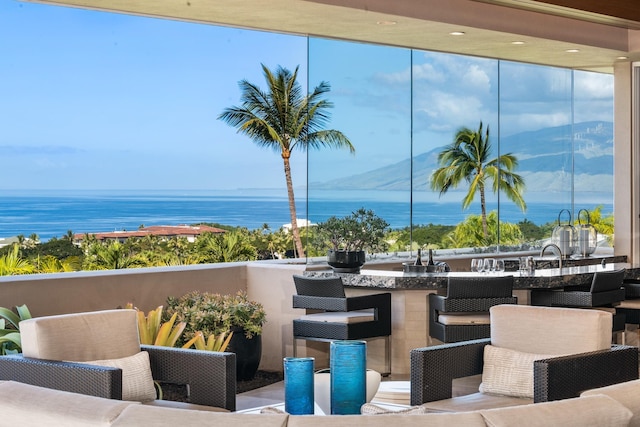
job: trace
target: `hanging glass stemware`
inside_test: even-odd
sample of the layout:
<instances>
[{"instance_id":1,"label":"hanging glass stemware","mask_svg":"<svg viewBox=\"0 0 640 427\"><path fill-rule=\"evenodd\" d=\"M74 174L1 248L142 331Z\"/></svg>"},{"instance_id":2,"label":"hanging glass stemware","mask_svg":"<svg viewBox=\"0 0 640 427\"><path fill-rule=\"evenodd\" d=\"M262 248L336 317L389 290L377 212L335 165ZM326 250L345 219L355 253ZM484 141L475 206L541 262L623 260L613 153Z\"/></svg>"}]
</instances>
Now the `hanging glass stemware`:
<instances>
[{"instance_id":1,"label":"hanging glass stemware","mask_svg":"<svg viewBox=\"0 0 640 427\"><path fill-rule=\"evenodd\" d=\"M571 214L569 210L563 208L558 215L558 224L554 229L552 233L552 243L556 244L560 250L563 258L567 258L572 255L575 250L575 236L576 234L575 229L571 224ZM561 217L564 211L567 213L569 217L568 222L563 224L561 221Z\"/></svg>"},{"instance_id":2,"label":"hanging glass stemware","mask_svg":"<svg viewBox=\"0 0 640 427\"><path fill-rule=\"evenodd\" d=\"M597 244L597 231L594 226L590 222L590 213L585 209L581 209L578 214L577 239L578 242L577 247L577 252L580 256L585 257L590 256L595 251ZM586 223L582 223L581 216L583 212L586 214Z\"/></svg>"}]
</instances>

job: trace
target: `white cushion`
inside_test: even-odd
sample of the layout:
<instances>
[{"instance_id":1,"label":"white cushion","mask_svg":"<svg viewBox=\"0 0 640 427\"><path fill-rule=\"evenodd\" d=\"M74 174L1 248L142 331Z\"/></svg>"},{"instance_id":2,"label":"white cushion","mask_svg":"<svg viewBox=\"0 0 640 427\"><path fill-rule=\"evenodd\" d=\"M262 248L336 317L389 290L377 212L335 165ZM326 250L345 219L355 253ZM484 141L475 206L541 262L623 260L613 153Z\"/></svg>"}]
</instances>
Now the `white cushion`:
<instances>
[{"instance_id":1,"label":"white cushion","mask_svg":"<svg viewBox=\"0 0 640 427\"><path fill-rule=\"evenodd\" d=\"M358 311L340 312L326 312L310 314L301 317L300 320L322 322L343 323L347 323L347 324L363 322L374 321L375 317L373 312L369 310L356 310Z\"/></svg>"},{"instance_id":2,"label":"white cushion","mask_svg":"<svg viewBox=\"0 0 640 427\"><path fill-rule=\"evenodd\" d=\"M634 380L600 388L592 389L581 393L581 396L606 395L616 400L633 412L633 416L629 423L629 427L640 427L640 400L638 397L640 394L640 380Z\"/></svg>"},{"instance_id":3,"label":"white cushion","mask_svg":"<svg viewBox=\"0 0 640 427\"><path fill-rule=\"evenodd\" d=\"M525 353L507 349L495 347L491 345L487 345L484 349L484 363L482 377L482 382L479 389L481 393L489 393L508 396L528 398L533 398L533 361L557 356L549 355Z\"/></svg>"},{"instance_id":4,"label":"white cushion","mask_svg":"<svg viewBox=\"0 0 640 427\"><path fill-rule=\"evenodd\" d=\"M611 348L613 321L612 314L599 310L533 306L510 304L492 306L490 310L491 322L491 344L498 347L511 349L527 353L554 354L558 355L574 354L607 349Z\"/></svg>"},{"instance_id":5,"label":"white cushion","mask_svg":"<svg viewBox=\"0 0 640 427\"><path fill-rule=\"evenodd\" d=\"M23 353L24 357L55 360L83 361L121 358L133 355L140 351L140 346L137 323L137 310L121 309L108 310L38 317L26 320L20 322L20 328Z\"/></svg>"},{"instance_id":6,"label":"white cushion","mask_svg":"<svg viewBox=\"0 0 640 427\"><path fill-rule=\"evenodd\" d=\"M150 366L149 357L147 351L142 351L132 356L118 359L87 361L81 363L118 368L122 370L122 399L124 400L145 402L156 399L156 392Z\"/></svg>"},{"instance_id":7,"label":"white cushion","mask_svg":"<svg viewBox=\"0 0 640 427\"><path fill-rule=\"evenodd\" d=\"M40 387L11 381L7 381L0 384L0 410L4 420L3 425L36 426L93 427L108 427L128 406L143 406L138 403L108 399Z\"/></svg>"},{"instance_id":8,"label":"white cushion","mask_svg":"<svg viewBox=\"0 0 640 427\"><path fill-rule=\"evenodd\" d=\"M490 324L490 318L489 313L484 314L482 313L466 313L462 314L439 314L438 318L438 322L445 325L455 325L486 324Z\"/></svg>"},{"instance_id":9,"label":"white cushion","mask_svg":"<svg viewBox=\"0 0 640 427\"><path fill-rule=\"evenodd\" d=\"M498 427L504 426L535 427L560 426L565 427L620 427L627 426L632 416L631 412L621 404L608 396L598 395L540 403L504 408L484 410L480 411L485 420L487 426Z\"/></svg>"}]
</instances>

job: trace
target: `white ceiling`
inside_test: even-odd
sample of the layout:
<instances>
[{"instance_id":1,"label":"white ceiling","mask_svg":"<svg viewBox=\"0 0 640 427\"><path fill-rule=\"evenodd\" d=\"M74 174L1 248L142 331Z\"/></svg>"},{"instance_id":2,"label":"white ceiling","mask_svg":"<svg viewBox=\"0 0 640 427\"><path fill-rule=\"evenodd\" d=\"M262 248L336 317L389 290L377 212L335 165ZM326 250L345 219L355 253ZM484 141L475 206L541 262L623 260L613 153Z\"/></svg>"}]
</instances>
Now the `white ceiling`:
<instances>
[{"instance_id":1,"label":"white ceiling","mask_svg":"<svg viewBox=\"0 0 640 427\"><path fill-rule=\"evenodd\" d=\"M640 60L640 29L640 23L628 20L555 7L556 11L535 1L445 0L57 0L49 1L45 0L41 3L79 7L254 29L348 40L455 53L588 70L611 72L614 63L624 56L631 60ZM451 36L451 31L463 31L464 36ZM519 7L504 7L507 2ZM525 43L514 46L515 41ZM579 52L568 53L571 48Z\"/></svg>"}]
</instances>

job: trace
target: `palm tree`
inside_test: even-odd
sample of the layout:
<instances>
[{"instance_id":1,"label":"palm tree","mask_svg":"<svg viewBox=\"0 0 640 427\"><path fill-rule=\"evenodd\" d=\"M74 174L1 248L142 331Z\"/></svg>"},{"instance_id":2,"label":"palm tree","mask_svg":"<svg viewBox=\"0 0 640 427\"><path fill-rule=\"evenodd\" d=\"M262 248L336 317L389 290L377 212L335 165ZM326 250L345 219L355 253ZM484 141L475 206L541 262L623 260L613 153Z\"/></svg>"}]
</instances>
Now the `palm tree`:
<instances>
[{"instance_id":1,"label":"palm tree","mask_svg":"<svg viewBox=\"0 0 640 427\"><path fill-rule=\"evenodd\" d=\"M482 226L484 238L488 238L487 216L486 212L485 189L489 178L492 182L493 192L503 191L522 211L526 211L526 204L522 196L525 186L523 178L513 172L518 164L516 157L509 153L490 160L491 146L489 139L489 126L483 136L483 125L481 121L477 132L463 127L456 134L454 142L447 146L438 156L438 161L441 167L435 170L430 177L431 189L439 191L441 196L451 188L456 188L464 180L469 183L469 190L462 203L463 209L467 209L474 199L476 193L479 192L480 198Z\"/></svg>"},{"instance_id":2,"label":"palm tree","mask_svg":"<svg viewBox=\"0 0 640 427\"><path fill-rule=\"evenodd\" d=\"M290 163L291 154L296 149L303 151L312 148L330 147L334 148L347 148L353 153L355 149L347 137L340 131L322 129L329 119L327 109L333 107L332 103L321 97L331 89L327 82L321 82L310 95L304 96L301 86L297 81L298 67L293 72L280 66L273 72L261 63L268 89L265 93L259 87L245 80L239 82L242 106L227 108L218 118L224 121L252 139L257 145L270 148L279 153L283 160L293 235L298 257L304 257L304 251L297 223L296 211Z\"/></svg>"}]
</instances>

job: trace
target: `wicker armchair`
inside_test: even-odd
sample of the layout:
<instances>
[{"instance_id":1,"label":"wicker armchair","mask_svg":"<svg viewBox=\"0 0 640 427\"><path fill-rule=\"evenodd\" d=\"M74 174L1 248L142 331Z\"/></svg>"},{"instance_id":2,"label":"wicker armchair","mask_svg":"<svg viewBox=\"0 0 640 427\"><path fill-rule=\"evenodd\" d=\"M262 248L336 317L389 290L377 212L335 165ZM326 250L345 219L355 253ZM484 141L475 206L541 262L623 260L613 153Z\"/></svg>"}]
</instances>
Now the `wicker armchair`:
<instances>
[{"instance_id":1,"label":"wicker armchair","mask_svg":"<svg viewBox=\"0 0 640 427\"><path fill-rule=\"evenodd\" d=\"M137 355L142 351L148 352L152 378L156 381L189 385L191 404L223 408L234 412L236 405L236 377L235 354L153 346L140 346L135 310L107 310L94 312L41 317L23 321L20 325L23 354L0 357L0 380L10 380L55 389L113 399L123 399L123 370L118 368L82 363L99 360L122 360ZM151 404L164 404L160 401L152 401Z\"/></svg>"},{"instance_id":2,"label":"wicker armchair","mask_svg":"<svg viewBox=\"0 0 640 427\"><path fill-rule=\"evenodd\" d=\"M415 349L411 351L411 405L423 405L433 411L460 411L517 405L576 397L584 390L632 380L638 378L638 351L636 347L611 345L612 315L606 311L562 308L536 307L521 305L499 305L491 308L491 338L454 343ZM523 356L539 354L539 360L532 356L524 366L531 366L532 374L532 388L530 397L514 397L509 393L498 394L480 391L469 395L453 397L452 380L482 374L482 382L489 381L490 372L485 369L488 345ZM508 378L500 378L503 384L509 385L513 371L506 369L502 371ZM527 373L527 368L522 368L521 372Z\"/></svg>"},{"instance_id":3,"label":"wicker armchair","mask_svg":"<svg viewBox=\"0 0 640 427\"><path fill-rule=\"evenodd\" d=\"M293 346L294 358L297 354L297 339L329 342L336 340L359 340L381 338L385 339L385 358L386 374L391 373L391 293L383 293L351 297L346 297L341 277L326 277L318 278L295 275L293 277L296 288L297 294L293 296L293 307L320 312L311 313L293 321Z\"/></svg>"},{"instance_id":4,"label":"wicker armchair","mask_svg":"<svg viewBox=\"0 0 640 427\"><path fill-rule=\"evenodd\" d=\"M434 294L428 294L429 308L429 336L445 343L456 342L490 337L489 312L490 307L501 304L517 304L517 297L512 296L513 286L513 276L498 277L486 276L477 276L475 277L448 277L447 296Z\"/></svg>"}]
</instances>

